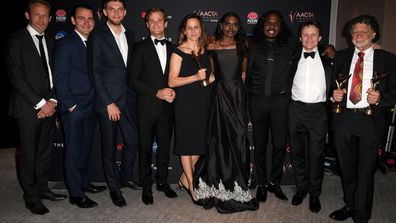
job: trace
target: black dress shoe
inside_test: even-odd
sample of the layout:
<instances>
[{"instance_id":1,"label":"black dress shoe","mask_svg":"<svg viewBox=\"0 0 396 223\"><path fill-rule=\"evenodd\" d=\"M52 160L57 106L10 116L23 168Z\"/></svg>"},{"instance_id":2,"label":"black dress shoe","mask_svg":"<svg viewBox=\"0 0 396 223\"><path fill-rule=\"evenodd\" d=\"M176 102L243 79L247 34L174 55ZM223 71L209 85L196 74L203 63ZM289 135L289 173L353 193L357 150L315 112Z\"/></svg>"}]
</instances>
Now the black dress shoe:
<instances>
[{"instance_id":1,"label":"black dress shoe","mask_svg":"<svg viewBox=\"0 0 396 223\"><path fill-rule=\"evenodd\" d=\"M328 216L333 219L338 221L342 221L348 219L348 218L353 216L354 211L353 208L346 206L343 207L333 212Z\"/></svg>"},{"instance_id":2,"label":"black dress shoe","mask_svg":"<svg viewBox=\"0 0 396 223\"><path fill-rule=\"evenodd\" d=\"M321 204L319 198L320 197L314 196L310 196L309 205L309 207L310 211L314 213L318 213L321 209Z\"/></svg>"},{"instance_id":3,"label":"black dress shoe","mask_svg":"<svg viewBox=\"0 0 396 223\"><path fill-rule=\"evenodd\" d=\"M267 190L268 190L267 186L263 186L259 185L257 188L256 199L260 202L265 202L267 199Z\"/></svg>"},{"instance_id":4,"label":"black dress shoe","mask_svg":"<svg viewBox=\"0 0 396 223\"><path fill-rule=\"evenodd\" d=\"M161 191L164 192L166 197L171 198L176 198L177 196L177 194L170 188L169 184L165 183L166 184L157 184L157 191Z\"/></svg>"},{"instance_id":5,"label":"black dress shoe","mask_svg":"<svg viewBox=\"0 0 396 223\"><path fill-rule=\"evenodd\" d=\"M82 197L77 197L69 196L69 202L72 204L74 204L81 208L91 208L97 206L97 203L86 196L85 195Z\"/></svg>"},{"instance_id":6,"label":"black dress shoe","mask_svg":"<svg viewBox=\"0 0 396 223\"><path fill-rule=\"evenodd\" d=\"M292 200L292 205L296 205L296 206L301 204L302 203L304 198L306 197L307 193L302 192L298 191L297 192L293 197Z\"/></svg>"},{"instance_id":7,"label":"black dress shoe","mask_svg":"<svg viewBox=\"0 0 396 223\"><path fill-rule=\"evenodd\" d=\"M49 211L43 203L39 201L40 202L25 202L25 207L30 210L33 214L42 215L43 215L50 212Z\"/></svg>"},{"instance_id":8,"label":"black dress shoe","mask_svg":"<svg viewBox=\"0 0 396 223\"><path fill-rule=\"evenodd\" d=\"M89 184L88 185L86 188L85 187L83 191L85 192L92 193L98 193L103 191L107 189L107 187L105 186L99 186L99 185L97 186L91 183Z\"/></svg>"},{"instance_id":9,"label":"black dress shoe","mask_svg":"<svg viewBox=\"0 0 396 223\"><path fill-rule=\"evenodd\" d=\"M122 182L121 185L123 187L128 187L134 190L141 190L142 188L142 186L137 183L135 183L131 181L126 181L128 182Z\"/></svg>"},{"instance_id":10,"label":"black dress shoe","mask_svg":"<svg viewBox=\"0 0 396 223\"><path fill-rule=\"evenodd\" d=\"M58 194L53 192L49 190L48 191L40 193L40 195L39 195L41 199L44 199L52 201L58 201L63 200L68 197L66 196L68 195Z\"/></svg>"},{"instance_id":11,"label":"black dress shoe","mask_svg":"<svg viewBox=\"0 0 396 223\"><path fill-rule=\"evenodd\" d=\"M153 204L153 199L151 187L143 187L142 198L143 203L147 205L152 204Z\"/></svg>"},{"instance_id":12,"label":"black dress shoe","mask_svg":"<svg viewBox=\"0 0 396 223\"><path fill-rule=\"evenodd\" d=\"M268 191L272 193L274 193L274 194L278 199L287 201L288 199L284 193L283 192L280 186L278 185L272 184L268 184Z\"/></svg>"},{"instance_id":13,"label":"black dress shoe","mask_svg":"<svg viewBox=\"0 0 396 223\"><path fill-rule=\"evenodd\" d=\"M126 201L123 196L120 190L116 190L118 191L110 191L110 196L114 205L118 207L123 207L127 205Z\"/></svg>"}]
</instances>

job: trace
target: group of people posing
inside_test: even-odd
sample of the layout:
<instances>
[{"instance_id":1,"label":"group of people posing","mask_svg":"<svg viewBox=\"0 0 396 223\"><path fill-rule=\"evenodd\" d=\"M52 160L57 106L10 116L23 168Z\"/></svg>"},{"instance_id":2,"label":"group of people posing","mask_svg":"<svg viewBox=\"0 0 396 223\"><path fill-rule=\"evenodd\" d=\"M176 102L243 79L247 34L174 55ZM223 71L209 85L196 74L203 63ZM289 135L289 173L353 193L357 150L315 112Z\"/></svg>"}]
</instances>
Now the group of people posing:
<instances>
[{"instance_id":1,"label":"group of people posing","mask_svg":"<svg viewBox=\"0 0 396 223\"><path fill-rule=\"evenodd\" d=\"M282 200L289 200L280 187L287 144L289 139L291 148L291 157L297 190L290 203L300 205L309 193L309 211L316 213L321 210L320 196L322 188L325 143L329 122L329 111L334 102L344 110L331 116L334 141L341 173L345 206L330 214L331 219L342 221L352 216L355 222L368 222L371 216L376 156L376 150L381 144L385 129L385 110L396 103L396 55L372 47L380 37L378 21L370 15L362 15L350 20L348 33L353 45L349 48L336 53L333 46L319 44L322 37L320 24L316 21L302 22L298 30L298 37L292 34L279 11L270 10L260 18L254 30L254 38L248 41L239 16L233 12L224 13L217 26L214 41L207 41L204 24L200 16L188 13L180 23L177 46L166 40L167 14L163 9L153 8L146 11L145 22L150 36L135 44L133 32L121 25L126 14L125 0L104 0L103 15L108 19L98 31L91 34L95 25L95 12L88 4L76 5L70 14L74 30L67 36L53 43L53 39L44 34L50 20L50 6L45 0L32 0L25 15L29 22L26 28L11 36L8 53L8 72L13 88L9 113L16 118L20 133L21 162L18 170L26 207L34 214L44 214L50 212L40 200L61 200L67 197L48 190L48 173L56 110L61 118L65 138L64 169L70 203L83 209L98 205L85 194L103 191L107 188L89 183L88 167L94 129L98 118L101 134L104 174L113 204L119 207L128 205L121 192L122 186L142 190L142 202L147 205L153 204L152 153L153 140L157 142L155 188L173 199L178 195L167 182L171 136L174 131L174 153L179 156L183 172L177 186L186 190L194 203L208 209L214 207L222 214L259 209L259 203L267 201L267 191ZM255 164L258 185L255 197L251 194L247 184L250 166L250 153L247 138L248 120L252 121ZM119 132L123 140L121 165L117 165L115 157ZM133 162L138 154L140 185L132 181ZM267 167L267 146L269 134L272 138L272 167ZM382 74L384 78L374 87L371 80ZM347 82L341 87L336 85L344 78ZM363 112L370 106L373 116Z\"/></svg>"}]
</instances>

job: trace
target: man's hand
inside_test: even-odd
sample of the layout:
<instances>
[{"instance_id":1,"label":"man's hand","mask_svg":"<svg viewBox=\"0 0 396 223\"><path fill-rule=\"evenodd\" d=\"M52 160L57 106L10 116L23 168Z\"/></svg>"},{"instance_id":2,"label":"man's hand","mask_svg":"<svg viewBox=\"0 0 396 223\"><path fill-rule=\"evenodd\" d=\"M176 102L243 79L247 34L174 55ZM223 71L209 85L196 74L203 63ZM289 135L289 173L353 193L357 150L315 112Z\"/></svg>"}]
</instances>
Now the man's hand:
<instances>
[{"instance_id":1,"label":"man's hand","mask_svg":"<svg viewBox=\"0 0 396 223\"><path fill-rule=\"evenodd\" d=\"M371 88L370 87L367 91L368 96L367 97L367 102L370 104L375 104L379 103L381 96L380 97L380 92L378 90L374 90Z\"/></svg>"},{"instance_id":2,"label":"man's hand","mask_svg":"<svg viewBox=\"0 0 396 223\"><path fill-rule=\"evenodd\" d=\"M116 104L114 103L110 103L112 104L107 105L107 109L109 120L114 121L119 121L120 119L121 114L120 110Z\"/></svg>"},{"instance_id":3,"label":"man's hand","mask_svg":"<svg viewBox=\"0 0 396 223\"><path fill-rule=\"evenodd\" d=\"M341 102L343 99L343 97L346 92L346 90L344 89L335 89L333 92L333 98L335 102Z\"/></svg>"},{"instance_id":4,"label":"man's hand","mask_svg":"<svg viewBox=\"0 0 396 223\"><path fill-rule=\"evenodd\" d=\"M55 114L56 110L55 111L56 106L56 102L54 105L54 103L50 101L46 101L46 103L42 106L37 114L37 116L39 119L47 117L49 117Z\"/></svg>"},{"instance_id":5,"label":"man's hand","mask_svg":"<svg viewBox=\"0 0 396 223\"><path fill-rule=\"evenodd\" d=\"M330 44L326 46L322 54L322 56L326 56L332 59L334 59L336 54L336 51L334 46Z\"/></svg>"},{"instance_id":6,"label":"man's hand","mask_svg":"<svg viewBox=\"0 0 396 223\"><path fill-rule=\"evenodd\" d=\"M165 89L161 89L157 91L156 98L157 96L160 100L164 100L170 103L172 103L175 98L176 94L174 90L170 88L163 88Z\"/></svg>"}]
</instances>

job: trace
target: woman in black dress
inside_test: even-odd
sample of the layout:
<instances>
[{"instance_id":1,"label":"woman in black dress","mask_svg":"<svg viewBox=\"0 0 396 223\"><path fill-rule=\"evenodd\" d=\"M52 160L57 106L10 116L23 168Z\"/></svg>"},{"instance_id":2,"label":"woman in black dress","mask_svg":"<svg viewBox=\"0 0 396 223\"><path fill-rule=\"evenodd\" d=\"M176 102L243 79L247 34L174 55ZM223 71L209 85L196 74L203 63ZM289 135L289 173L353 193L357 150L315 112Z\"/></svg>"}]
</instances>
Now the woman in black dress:
<instances>
[{"instance_id":1,"label":"woman in black dress","mask_svg":"<svg viewBox=\"0 0 396 223\"><path fill-rule=\"evenodd\" d=\"M221 19L216 29L216 41L208 45L207 49L211 52L214 68L214 73L216 80L211 91L210 98L210 105L208 115L208 125L207 134L208 142L207 147L208 151L206 155L200 157L195 169L194 178L194 187L199 203L203 204L205 208L210 208L214 206L221 213L230 213L248 210L257 210L259 205L256 199L251 196L247 183L249 174L250 158L247 137L248 114L247 97L247 92L243 82L245 74L247 60L246 56L247 52L247 40L239 18L237 14L233 12L228 12Z\"/></svg>"},{"instance_id":2,"label":"woman in black dress","mask_svg":"<svg viewBox=\"0 0 396 223\"><path fill-rule=\"evenodd\" d=\"M205 143L209 88L201 85L204 80L210 82L214 81L214 77L211 73L209 58L204 48L205 39L205 35L203 23L200 17L195 14L189 14L183 20L179 28L179 36L178 40L179 46L175 48L170 60L169 81L169 86L176 89L175 110L175 146L174 153L180 156L183 172L178 185L184 186L190 193L193 200L196 200L192 182L194 166L198 160L199 156L205 154Z\"/></svg>"}]
</instances>

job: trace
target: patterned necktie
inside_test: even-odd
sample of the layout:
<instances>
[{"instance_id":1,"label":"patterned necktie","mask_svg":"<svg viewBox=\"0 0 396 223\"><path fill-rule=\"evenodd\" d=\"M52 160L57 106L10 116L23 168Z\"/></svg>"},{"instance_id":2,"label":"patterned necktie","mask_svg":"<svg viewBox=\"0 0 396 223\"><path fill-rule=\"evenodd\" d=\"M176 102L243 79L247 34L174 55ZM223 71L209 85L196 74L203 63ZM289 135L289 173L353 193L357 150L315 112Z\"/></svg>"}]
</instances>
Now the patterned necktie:
<instances>
[{"instance_id":1,"label":"patterned necktie","mask_svg":"<svg viewBox=\"0 0 396 223\"><path fill-rule=\"evenodd\" d=\"M364 52L359 52L358 55L359 57L355 65L352 82L350 96L349 95L349 100L354 104L356 104L361 101L362 97L362 88L363 68L364 64L363 62Z\"/></svg>"},{"instance_id":2,"label":"patterned necktie","mask_svg":"<svg viewBox=\"0 0 396 223\"><path fill-rule=\"evenodd\" d=\"M44 35L34 35L38 38L39 42L39 50L43 67L46 74L46 75L48 82L48 89L52 89L51 88L49 77L49 72L46 57L44 50L43 42L42 40Z\"/></svg>"}]
</instances>

